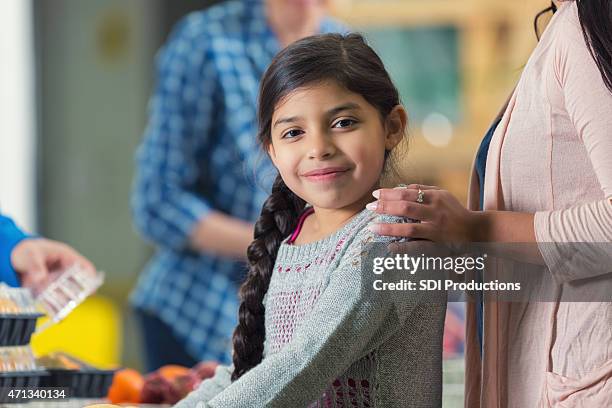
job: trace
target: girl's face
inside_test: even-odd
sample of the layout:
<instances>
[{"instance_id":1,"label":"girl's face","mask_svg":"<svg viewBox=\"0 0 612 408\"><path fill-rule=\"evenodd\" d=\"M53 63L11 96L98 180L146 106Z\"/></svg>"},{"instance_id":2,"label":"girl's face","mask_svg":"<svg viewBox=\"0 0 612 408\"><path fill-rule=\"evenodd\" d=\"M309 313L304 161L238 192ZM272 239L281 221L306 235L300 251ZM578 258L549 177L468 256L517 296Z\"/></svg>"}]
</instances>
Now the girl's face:
<instances>
[{"instance_id":1,"label":"girl's face","mask_svg":"<svg viewBox=\"0 0 612 408\"><path fill-rule=\"evenodd\" d=\"M340 209L364 200L376 188L383 169L385 150L390 150L402 139L406 122L406 114L402 106L397 106L383 123L378 111L362 97L343 88L332 81L298 89L287 96L277 105L272 118L269 154L288 188L316 208Z\"/></svg>"}]
</instances>

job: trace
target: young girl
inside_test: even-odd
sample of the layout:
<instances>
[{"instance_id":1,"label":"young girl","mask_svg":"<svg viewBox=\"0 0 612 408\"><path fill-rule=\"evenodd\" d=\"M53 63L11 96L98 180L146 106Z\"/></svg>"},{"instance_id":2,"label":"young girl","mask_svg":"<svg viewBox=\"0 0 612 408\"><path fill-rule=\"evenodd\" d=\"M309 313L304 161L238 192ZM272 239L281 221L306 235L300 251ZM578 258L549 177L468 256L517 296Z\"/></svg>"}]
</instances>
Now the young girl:
<instances>
[{"instance_id":1,"label":"young girl","mask_svg":"<svg viewBox=\"0 0 612 408\"><path fill-rule=\"evenodd\" d=\"M280 172L255 227L254 240L248 249L249 273L240 290L239 324L234 333L233 366L218 368L215 374L176 407L441 407L441 345L446 298L441 295L437 303L426 302L408 291L399 303L362 287L368 271L360 269L364 245L375 238L368 227L376 218L376 214L365 207L374 198L390 152L404 137L407 116L394 86L380 59L359 35L328 34L306 38L291 45L276 56L262 80L259 104L259 140Z\"/></svg>"}]
</instances>

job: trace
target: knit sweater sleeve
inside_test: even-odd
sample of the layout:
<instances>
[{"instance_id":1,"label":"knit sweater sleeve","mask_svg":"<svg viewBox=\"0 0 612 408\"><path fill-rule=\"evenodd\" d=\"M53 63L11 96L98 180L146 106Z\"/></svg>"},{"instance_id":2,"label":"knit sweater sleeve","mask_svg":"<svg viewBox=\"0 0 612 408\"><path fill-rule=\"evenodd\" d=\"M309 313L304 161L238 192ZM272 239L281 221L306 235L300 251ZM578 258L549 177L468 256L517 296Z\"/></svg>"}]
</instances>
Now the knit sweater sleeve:
<instances>
[{"instance_id":1,"label":"knit sweater sleeve","mask_svg":"<svg viewBox=\"0 0 612 408\"><path fill-rule=\"evenodd\" d=\"M190 396L190 404L178 404L179 408L192 407L304 407L318 398L333 379L341 374L358 358L364 356L391 336L401 324L396 308L382 297L362 288L364 277L361 270L362 247L370 234L365 228L356 238L347 250L330 276L330 281L311 312L294 334L293 339L278 352L267 356L260 364L249 371L207 403L198 405L197 401L207 401L199 390Z\"/></svg>"}]
</instances>

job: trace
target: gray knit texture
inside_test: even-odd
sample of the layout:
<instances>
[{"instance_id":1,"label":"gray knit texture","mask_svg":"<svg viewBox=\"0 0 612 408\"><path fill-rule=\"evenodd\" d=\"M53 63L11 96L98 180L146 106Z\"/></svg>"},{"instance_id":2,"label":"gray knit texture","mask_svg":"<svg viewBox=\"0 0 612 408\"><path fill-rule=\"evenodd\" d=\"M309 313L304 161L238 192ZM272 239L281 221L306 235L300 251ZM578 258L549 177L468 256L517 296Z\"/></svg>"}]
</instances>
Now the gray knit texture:
<instances>
[{"instance_id":1,"label":"gray knit texture","mask_svg":"<svg viewBox=\"0 0 612 408\"><path fill-rule=\"evenodd\" d=\"M364 274L372 272L361 269L361 260L368 243L381 240L366 227L371 222L397 222L391 218L379 218L368 210L363 210L333 235L319 241L302 245L290 245L285 242L280 247L268 292L264 299L266 336L263 361L232 384L230 377L234 367L220 366L213 378L205 381L175 407L183 408L334 407L380 408L384 407L421 408L440 407L442 399L442 341L446 302L445 294L424 297L417 292L406 292L405 296L388 296L383 292L363 290Z\"/></svg>"}]
</instances>

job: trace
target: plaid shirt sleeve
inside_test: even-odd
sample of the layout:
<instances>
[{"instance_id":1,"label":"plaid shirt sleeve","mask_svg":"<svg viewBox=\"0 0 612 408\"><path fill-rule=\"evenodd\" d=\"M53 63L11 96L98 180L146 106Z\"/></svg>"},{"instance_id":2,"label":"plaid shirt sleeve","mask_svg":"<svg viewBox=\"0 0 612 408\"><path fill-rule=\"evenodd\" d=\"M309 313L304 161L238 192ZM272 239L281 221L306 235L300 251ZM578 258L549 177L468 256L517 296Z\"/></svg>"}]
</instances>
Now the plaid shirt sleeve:
<instances>
[{"instance_id":1,"label":"plaid shirt sleeve","mask_svg":"<svg viewBox=\"0 0 612 408\"><path fill-rule=\"evenodd\" d=\"M149 105L149 119L143 140L138 151L136 161L137 170L132 193L131 205L136 226L144 236L160 246L181 249L187 245L188 237L197 222L211 211L211 205L194 191L200 177L196 152L200 151L206 143L211 128L213 103L217 78L210 56L206 38L196 37L187 20L177 27L166 46L161 50L157 58L157 85Z\"/></svg>"}]
</instances>

